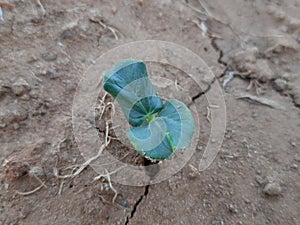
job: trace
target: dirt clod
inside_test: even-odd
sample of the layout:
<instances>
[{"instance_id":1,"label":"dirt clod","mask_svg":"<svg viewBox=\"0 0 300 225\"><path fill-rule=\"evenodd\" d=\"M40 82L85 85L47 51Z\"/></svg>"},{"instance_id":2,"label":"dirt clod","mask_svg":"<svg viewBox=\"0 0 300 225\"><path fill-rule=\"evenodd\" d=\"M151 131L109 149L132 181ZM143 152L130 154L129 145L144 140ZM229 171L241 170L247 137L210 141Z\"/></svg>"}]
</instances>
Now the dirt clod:
<instances>
[{"instance_id":1,"label":"dirt clod","mask_svg":"<svg viewBox=\"0 0 300 225\"><path fill-rule=\"evenodd\" d=\"M281 10L277 7L273 5L271 5L267 7L267 12L272 15L278 20L284 20L286 18L286 14L285 12Z\"/></svg>"},{"instance_id":2,"label":"dirt clod","mask_svg":"<svg viewBox=\"0 0 300 225\"><path fill-rule=\"evenodd\" d=\"M240 51L234 54L233 61L235 63L240 67L245 63L255 63L257 58L258 53L258 49L255 47L247 49L246 50Z\"/></svg>"},{"instance_id":3,"label":"dirt clod","mask_svg":"<svg viewBox=\"0 0 300 225\"><path fill-rule=\"evenodd\" d=\"M12 181L21 177L28 173L28 172L30 168L30 164L34 162L35 160L32 158L23 157L19 156L11 156L5 160L2 166L4 171L4 179L8 181Z\"/></svg>"},{"instance_id":4,"label":"dirt clod","mask_svg":"<svg viewBox=\"0 0 300 225\"><path fill-rule=\"evenodd\" d=\"M16 96L20 96L24 94L30 90L31 88L27 81L22 78L19 78L18 80L14 82L11 86L11 88L13 92Z\"/></svg>"},{"instance_id":5,"label":"dirt clod","mask_svg":"<svg viewBox=\"0 0 300 225\"><path fill-rule=\"evenodd\" d=\"M267 183L263 190L263 193L269 196L277 196L281 194L282 192L282 188L279 183L275 182L269 182L271 183Z\"/></svg>"},{"instance_id":6,"label":"dirt clod","mask_svg":"<svg viewBox=\"0 0 300 225\"><path fill-rule=\"evenodd\" d=\"M46 60L44 61L50 61L48 62L52 61L55 61L57 58L57 54L50 52L45 52L47 53L42 53L41 55L42 59Z\"/></svg>"},{"instance_id":7,"label":"dirt clod","mask_svg":"<svg viewBox=\"0 0 300 225\"><path fill-rule=\"evenodd\" d=\"M299 29L300 27L300 19L292 17L291 16L288 20L288 27L291 29Z\"/></svg>"},{"instance_id":8,"label":"dirt clod","mask_svg":"<svg viewBox=\"0 0 300 225\"><path fill-rule=\"evenodd\" d=\"M283 79L279 78L274 81L274 86L277 91L281 92L285 91L288 87L287 81Z\"/></svg>"}]
</instances>

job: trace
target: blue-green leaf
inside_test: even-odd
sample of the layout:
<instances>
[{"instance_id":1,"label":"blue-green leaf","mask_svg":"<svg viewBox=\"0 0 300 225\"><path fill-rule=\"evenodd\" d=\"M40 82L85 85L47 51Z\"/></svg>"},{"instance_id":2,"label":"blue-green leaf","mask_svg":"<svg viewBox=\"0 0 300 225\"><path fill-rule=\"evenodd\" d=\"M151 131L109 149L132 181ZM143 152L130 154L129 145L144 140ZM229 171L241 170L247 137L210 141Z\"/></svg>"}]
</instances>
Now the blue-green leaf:
<instances>
[{"instance_id":1,"label":"blue-green leaf","mask_svg":"<svg viewBox=\"0 0 300 225\"><path fill-rule=\"evenodd\" d=\"M168 133L170 134L177 149L181 149L189 146L192 137L194 132L194 120L192 115L190 111L185 104L175 99L174 99L167 101L164 105L162 110L158 113L157 117L162 118L163 118L166 124Z\"/></svg>"},{"instance_id":2,"label":"blue-green leaf","mask_svg":"<svg viewBox=\"0 0 300 225\"><path fill-rule=\"evenodd\" d=\"M170 158L175 150L180 150L189 146L194 132L194 121L191 113L189 109L181 102L177 100L173 99L168 101L164 104L163 108L152 121L145 125L137 127L131 128L127 133L130 140L137 151L142 155L149 158L156 160L161 160Z\"/></svg>"},{"instance_id":3,"label":"blue-green leaf","mask_svg":"<svg viewBox=\"0 0 300 225\"><path fill-rule=\"evenodd\" d=\"M138 152L144 156L156 160L170 159L175 150L181 150L189 146L194 132L194 121L190 110L181 102L175 99L170 100L163 104L162 100L157 94L151 82L148 77L146 66L143 62L136 60L123 60L118 63L114 69L104 72L104 89L114 97L121 107L127 120L133 127L127 133L130 140Z\"/></svg>"},{"instance_id":4,"label":"blue-green leaf","mask_svg":"<svg viewBox=\"0 0 300 225\"><path fill-rule=\"evenodd\" d=\"M133 126L139 126L145 121L151 118L153 114L157 112L161 109L163 104L161 98L157 95L155 90L151 82L148 77L146 66L142 61L134 60L124 60L118 63L116 67L111 70L104 72L104 89L109 93L117 100L123 111L128 122Z\"/></svg>"}]
</instances>

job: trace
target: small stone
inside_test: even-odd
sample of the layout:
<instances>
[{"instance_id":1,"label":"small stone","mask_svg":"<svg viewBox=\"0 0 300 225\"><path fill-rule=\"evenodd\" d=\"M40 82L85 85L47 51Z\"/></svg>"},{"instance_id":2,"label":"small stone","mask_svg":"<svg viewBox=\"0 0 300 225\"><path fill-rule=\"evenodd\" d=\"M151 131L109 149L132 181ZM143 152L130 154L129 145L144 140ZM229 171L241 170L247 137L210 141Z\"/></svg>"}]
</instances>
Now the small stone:
<instances>
[{"instance_id":1,"label":"small stone","mask_svg":"<svg viewBox=\"0 0 300 225\"><path fill-rule=\"evenodd\" d=\"M296 29L300 28L300 20L296 18L289 18L288 23L288 28L291 29Z\"/></svg>"},{"instance_id":2,"label":"small stone","mask_svg":"<svg viewBox=\"0 0 300 225\"><path fill-rule=\"evenodd\" d=\"M48 70L47 70L45 71L44 71L37 75L48 77L47 78L51 79L55 79L61 76L60 75L59 73Z\"/></svg>"},{"instance_id":3,"label":"small stone","mask_svg":"<svg viewBox=\"0 0 300 225\"><path fill-rule=\"evenodd\" d=\"M10 112L11 116L11 122L18 122L23 121L27 119L28 115L27 111L23 108L19 106L15 106L17 107L13 107Z\"/></svg>"},{"instance_id":4,"label":"small stone","mask_svg":"<svg viewBox=\"0 0 300 225\"><path fill-rule=\"evenodd\" d=\"M41 53L41 57L46 61L55 61L57 58L57 54L51 53L52 52L47 52L42 54Z\"/></svg>"},{"instance_id":5,"label":"small stone","mask_svg":"<svg viewBox=\"0 0 300 225\"><path fill-rule=\"evenodd\" d=\"M256 176L255 179L256 182L261 185L265 183L266 181L266 179L264 177L260 176Z\"/></svg>"},{"instance_id":6,"label":"small stone","mask_svg":"<svg viewBox=\"0 0 300 225\"><path fill-rule=\"evenodd\" d=\"M26 62L30 63L33 63L38 61L38 59L35 55L31 55L33 56L30 56L28 61Z\"/></svg>"},{"instance_id":7,"label":"small stone","mask_svg":"<svg viewBox=\"0 0 300 225\"><path fill-rule=\"evenodd\" d=\"M112 8L111 6L111 12L114 14L118 13L117 12L117 7L113 6Z\"/></svg>"},{"instance_id":8,"label":"small stone","mask_svg":"<svg viewBox=\"0 0 300 225\"><path fill-rule=\"evenodd\" d=\"M110 188L109 184L107 183L103 183L103 189L106 191L108 191Z\"/></svg>"},{"instance_id":9,"label":"small stone","mask_svg":"<svg viewBox=\"0 0 300 225\"><path fill-rule=\"evenodd\" d=\"M63 31L60 36L62 40L63 39L71 39L74 35L72 31L73 30L67 29Z\"/></svg>"},{"instance_id":10,"label":"small stone","mask_svg":"<svg viewBox=\"0 0 300 225\"><path fill-rule=\"evenodd\" d=\"M44 176L45 174L45 173L42 167L38 166L34 166L30 168L29 173L29 174L40 177L40 176Z\"/></svg>"},{"instance_id":11,"label":"small stone","mask_svg":"<svg viewBox=\"0 0 300 225\"><path fill-rule=\"evenodd\" d=\"M13 92L16 96L20 96L24 94L31 89L29 84L22 78L20 78L15 82L13 83L11 87Z\"/></svg>"},{"instance_id":12,"label":"small stone","mask_svg":"<svg viewBox=\"0 0 300 225\"><path fill-rule=\"evenodd\" d=\"M296 162L300 162L300 153L298 156L297 154L294 158L294 159Z\"/></svg>"},{"instance_id":13,"label":"small stone","mask_svg":"<svg viewBox=\"0 0 300 225\"><path fill-rule=\"evenodd\" d=\"M281 92L286 90L288 86L287 81L283 79L279 78L274 81L274 86L277 91Z\"/></svg>"},{"instance_id":14,"label":"small stone","mask_svg":"<svg viewBox=\"0 0 300 225\"><path fill-rule=\"evenodd\" d=\"M13 105L15 106L10 106L6 109L4 110L0 110L0 122L1 126L0 127L3 128L12 123L12 124L17 123L21 121L26 120L28 116L28 114L27 110L18 105ZM12 126L18 129L19 128L15 125L14 125Z\"/></svg>"},{"instance_id":15,"label":"small stone","mask_svg":"<svg viewBox=\"0 0 300 225\"><path fill-rule=\"evenodd\" d=\"M256 169L255 171L257 175L261 175L262 173L260 170Z\"/></svg>"},{"instance_id":16,"label":"small stone","mask_svg":"<svg viewBox=\"0 0 300 225\"><path fill-rule=\"evenodd\" d=\"M274 16L277 20L283 20L287 17L286 16L285 12L282 11L278 8L272 5L271 5L267 7L267 13Z\"/></svg>"},{"instance_id":17,"label":"small stone","mask_svg":"<svg viewBox=\"0 0 300 225\"><path fill-rule=\"evenodd\" d=\"M14 130L18 130L20 127L21 126L17 123L13 123L13 126Z\"/></svg>"},{"instance_id":18,"label":"small stone","mask_svg":"<svg viewBox=\"0 0 300 225\"><path fill-rule=\"evenodd\" d=\"M235 206L232 204L230 204L228 208L231 213L238 213L238 211L236 207L237 206Z\"/></svg>"},{"instance_id":19,"label":"small stone","mask_svg":"<svg viewBox=\"0 0 300 225\"><path fill-rule=\"evenodd\" d=\"M39 96L39 90L37 89L33 89L29 92L29 96L32 98L37 99Z\"/></svg>"},{"instance_id":20,"label":"small stone","mask_svg":"<svg viewBox=\"0 0 300 225\"><path fill-rule=\"evenodd\" d=\"M292 164L291 167L291 169L297 170L298 169L298 165L296 164Z\"/></svg>"},{"instance_id":21,"label":"small stone","mask_svg":"<svg viewBox=\"0 0 300 225\"><path fill-rule=\"evenodd\" d=\"M244 201L246 204L250 204L251 202L249 199L245 198L244 197Z\"/></svg>"},{"instance_id":22,"label":"small stone","mask_svg":"<svg viewBox=\"0 0 300 225\"><path fill-rule=\"evenodd\" d=\"M123 201L119 204L124 207L128 207L128 201L126 200Z\"/></svg>"},{"instance_id":23,"label":"small stone","mask_svg":"<svg viewBox=\"0 0 300 225\"><path fill-rule=\"evenodd\" d=\"M4 95L8 90L8 86L4 84L4 83L1 79L0 81L0 97Z\"/></svg>"},{"instance_id":24,"label":"small stone","mask_svg":"<svg viewBox=\"0 0 300 225\"><path fill-rule=\"evenodd\" d=\"M30 96L27 94L23 94L25 95L20 96L20 100L26 101L30 100Z\"/></svg>"},{"instance_id":25,"label":"small stone","mask_svg":"<svg viewBox=\"0 0 300 225\"><path fill-rule=\"evenodd\" d=\"M277 196L281 194L282 190L282 189L279 183L275 182L271 182L267 184L266 185L263 190L263 193L270 196Z\"/></svg>"}]
</instances>

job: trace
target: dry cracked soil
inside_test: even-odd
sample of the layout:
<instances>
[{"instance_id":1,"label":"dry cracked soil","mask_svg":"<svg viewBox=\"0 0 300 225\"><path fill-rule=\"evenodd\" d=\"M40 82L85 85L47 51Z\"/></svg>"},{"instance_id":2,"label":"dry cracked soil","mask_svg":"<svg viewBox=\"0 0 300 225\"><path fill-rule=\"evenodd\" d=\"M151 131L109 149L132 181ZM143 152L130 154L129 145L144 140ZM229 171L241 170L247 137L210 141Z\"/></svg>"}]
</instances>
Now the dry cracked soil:
<instances>
[{"instance_id":1,"label":"dry cracked soil","mask_svg":"<svg viewBox=\"0 0 300 225\"><path fill-rule=\"evenodd\" d=\"M296 225L300 223L300 150L300 0L226 0L166 0L100 1L50 0L9 0L0 2L2 18L0 22L0 173L0 224L79 224L83 225L102 224L195 224L230 225L234 224L255 225ZM72 131L72 105L77 86L85 71L94 64L96 59L105 52L122 44L142 40L162 40L176 43L189 49L201 56L215 75L215 79L202 79L206 90L196 90L183 81L179 83L190 92L191 104L200 107L200 138L194 155L182 169L168 179L159 183L137 187L118 184L111 175L113 190L106 178L93 181L97 174L89 165L74 178L62 178L66 174L76 171L76 166L85 162L79 150ZM219 153L208 169L200 172L196 169L209 139L211 124L206 94L210 92L212 84L219 84L223 89L227 113L225 137ZM106 149L128 163L140 164L144 161L134 151L123 146L120 140L113 140ZM181 72L163 65L149 65L150 72L160 75L169 74L175 75ZM99 130L99 138L105 127L105 116L95 128ZM118 194L114 202L114 188Z\"/></svg>"}]
</instances>

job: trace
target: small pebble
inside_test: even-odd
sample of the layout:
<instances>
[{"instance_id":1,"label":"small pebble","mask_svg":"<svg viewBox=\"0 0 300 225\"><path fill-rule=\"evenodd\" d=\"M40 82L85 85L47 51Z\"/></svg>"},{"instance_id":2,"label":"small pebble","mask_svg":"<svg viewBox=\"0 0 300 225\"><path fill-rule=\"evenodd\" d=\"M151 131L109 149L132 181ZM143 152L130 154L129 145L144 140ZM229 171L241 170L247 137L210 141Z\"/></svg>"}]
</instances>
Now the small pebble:
<instances>
[{"instance_id":1,"label":"small pebble","mask_svg":"<svg viewBox=\"0 0 300 225\"><path fill-rule=\"evenodd\" d=\"M44 176L45 174L45 173L42 167L38 166L34 166L30 168L29 173L30 174L40 177L40 176Z\"/></svg>"},{"instance_id":2,"label":"small pebble","mask_svg":"<svg viewBox=\"0 0 300 225\"><path fill-rule=\"evenodd\" d=\"M279 183L275 182L271 182L267 184L266 185L263 190L263 193L270 196L277 196L281 194L282 190L282 189Z\"/></svg>"},{"instance_id":3,"label":"small pebble","mask_svg":"<svg viewBox=\"0 0 300 225\"><path fill-rule=\"evenodd\" d=\"M246 204L250 204L251 202L249 199L245 198L244 197L244 201Z\"/></svg>"},{"instance_id":4,"label":"small pebble","mask_svg":"<svg viewBox=\"0 0 300 225\"><path fill-rule=\"evenodd\" d=\"M24 94L31 89L29 84L22 78L19 78L17 81L12 84L11 88L13 92L16 96L20 96Z\"/></svg>"},{"instance_id":5,"label":"small pebble","mask_svg":"<svg viewBox=\"0 0 300 225\"><path fill-rule=\"evenodd\" d=\"M13 123L13 126L14 130L18 130L20 127L21 126L17 123Z\"/></svg>"},{"instance_id":6,"label":"small pebble","mask_svg":"<svg viewBox=\"0 0 300 225\"><path fill-rule=\"evenodd\" d=\"M72 31L73 30L68 29L66 30L65 30L61 33L60 37L62 38L60 39L71 39L74 35Z\"/></svg>"},{"instance_id":7,"label":"small pebble","mask_svg":"<svg viewBox=\"0 0 300 225\"><path fill-rule=\"evenodd\" d=\"M278 80L277 78L274 82L274 87L277 91L281 92L286 90L288 86L287 81L283 79L278 78Z\"/></svg>"},{"instance_id":8,"label":"small pebble","mask_svg":"<svg viewBox=\"0 0 300 225\"><path fill-rule=\"evenodd\" d=\"M261 176L256 176L255 179L256 182L261 185L265 183L266 179Z\"/></svg>"},{"instance_id":9,"label":"small pebble","mask_svg":"<svg viewBox=\"0 0 300 225\"><path fill-rule=\"evenodd\" d=\"M300 153L298 156L297 154L294 158L294 159L296 162L300 162Z\"/></svg>"},{"instance_id":10,"label":"small pebble","mask_svg":"<svg viewBox=\"0 0 300 225\"><path fill-rule=\"evenodd\" d=\"M114 14L118 13L117 12L117 7L113 6L111 9L111 12Z\"/></svg>"},{"instance_id":11,"label":"small pebble","mask_svg":"<svg viewBox=\"0 0 300 225\"><path fill-rule=\"evenodd\" d=\"M106 191L108 191L110 188L109 184L107 183L103 183L103 189Z\"/></svg>"},{"instance_id":12,"label":"small pebble","mask_svg":"<svg viewBox=\"0 0 300 225\"><path fill-rule=\"evenodd\" d=\"M296 164L292 164L291 167L291 169L297 170L298 169L298 165Z\"/></svg>"},{"instance_id":13,"label":"small pebble","mask_svg":"<svg viewBox=\"0 0 300 225\"><path fill-rule=\"evenodd\" d=\"M293 147L296 147L296 143L292 141L291 144Z\"/></svg>"},{"instance_id":14,"label":"small pebble","mask_svg":"<svg viewBox=\"0 0 300 225\"><path fill-rule=\"evenodd\" d=\"M28 116L27 110L26 110L23 108L19 106L17 106L13 108L12 109L10 113L12 118L11 117L11 122L18 122L26 120Z\"/></svg>"},{"instance_id":15,"label":"small pebble","mask_svg":"<svg viewBox=\"0 0 300 225\"><path fill-rule=\"evenodd\" d=\"M286 15L284 11L282 11L278 8L272 5L270 6L268 6L267 9L267 13L274 16L277 20L284 20L286 17Z\"/></svg>"},{"instance_id":16,"label":"small pebble","mask_svg":"<svg viewBox=\"0 0 300 225\"><path fill-rule=\"evenodd\" d=\"M255 169L255 171L257 175L261 175L263 173L261 171L257 169L256 171Z\"/></svg>"},{"instance_id":17,"label":"small pebble","mask_svg":"<svg viewBox=\"0 0 300 225\"><path fill-rule=\"evenodd\" d=\"M51 79L55 79L61 76L60 75L59 73L48 70L46 71L44 71L37 75L48 77L47 78Z\"/></svg>"},{"instance_id":18,"label":"small pebble","mask_svg":"<svg viewBox=\"0 0 300 225\"><path fill-rule=\"evenodd\" d=\"M128 201L126 200L124 200L119 204L124 207L128 207Z\"/></svg>"},{"instance_id":19,"label":"small pebble","mask_svg":"<svg viewBox=\"0 0 300 225\"><path fill-rule=\"evenodd\" d=\"M0 127L3 128L12 123L17 123L19 122L27 119L28 114L27 110L17 105L13 106L8 109L4 110L0 110Z\"/></svg>"},{"instance_id":20,"label":"small pebble","mask_svg":"<svg viewBox=\"0 0 300 225\"><path fill-rule=\"evenodd\" d=\"M53 53L49 52L47 52L42 54L41 53L41 57L46 61L55 61L57 59L57 55Z\"/></svg>"},{"instance_id":21,"label":"small pebble","mask_svg":"<svg viewBox=\"0 0 300 225\"><path fill-rule=\"evenodd\" d=\"M300 28L300 19L294 18L289 18L288 23L288 28L291 29L296 29Z\"/></svg>"},{"instance_id":22,"label":"small pebble","mask_svg":"<svg viewBox=\"0 0 300 225\"><path fill-rule=\"evenodd\" d=\"M228 208L231 213L238 213L238 211L236 207L232 204L230 204Z\"/></svg>"}]
</instances>

